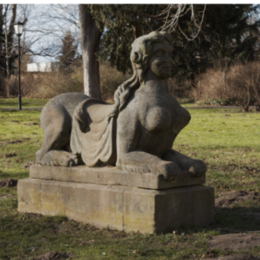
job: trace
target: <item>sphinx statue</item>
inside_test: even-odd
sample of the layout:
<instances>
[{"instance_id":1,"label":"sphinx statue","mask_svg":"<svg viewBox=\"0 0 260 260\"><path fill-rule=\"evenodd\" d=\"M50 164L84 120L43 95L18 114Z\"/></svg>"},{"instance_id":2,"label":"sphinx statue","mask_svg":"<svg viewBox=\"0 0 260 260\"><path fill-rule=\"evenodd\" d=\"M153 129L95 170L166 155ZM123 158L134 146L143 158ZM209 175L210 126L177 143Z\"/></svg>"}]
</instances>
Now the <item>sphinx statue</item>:
<instances>
[{"instance_id":1,"label":"sphinx statue","mask_svg":"<svg viewBox=\"0 0 260 260\"><path fill-rule=\"evenodd\" d=\"M171 76L172 61L171 57L172 49L172 40L170 34L163 32L152 32L133 41L130 57L133 69L133 76L118 87L114 95L114 104L108 104L101 100L89 97L79 93L67 93L56 96L47 103L41 113L41 124L44 134L42 146L36 154L36 163L41 165L62 166L71 166L84 165L91 167L114 166L127 172L137 172L142 173L149 172L162 174L167 181L173 181L177 175L188 171L192 177L198 177L205 173L207 168L203 161L190 158L172 149L174 141L178 134L189 122L191 118L189 112L179 105L178 101L168 92L167 79Z\"/></svg>"}]
</instances>

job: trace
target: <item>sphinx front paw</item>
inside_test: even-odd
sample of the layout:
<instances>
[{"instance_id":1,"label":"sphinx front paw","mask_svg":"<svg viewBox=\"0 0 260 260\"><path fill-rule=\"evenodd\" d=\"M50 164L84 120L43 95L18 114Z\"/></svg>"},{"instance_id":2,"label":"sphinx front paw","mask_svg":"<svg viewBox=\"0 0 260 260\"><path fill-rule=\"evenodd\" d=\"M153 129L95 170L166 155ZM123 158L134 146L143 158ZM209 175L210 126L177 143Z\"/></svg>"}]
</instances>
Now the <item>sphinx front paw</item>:
<instances>
[{"instance_id":1,"label":"sphinx front paw","mask_svg":"<svg viewBox=\"0 0 260 260\"><path fill-rule=\"evenodd\" d=\"M178 165L176 163L172 162L165 161L160 163L156 166L156 174L157 172L162 175L163 175L165 181L174 181L179 173L180 173L180 169Z\"/></svg>"},{"instance_id":2,"label":"sphinx front paw","mask_svg":"<svg viewBox=\"0 0 260 260\"><path fill-rule=\"evenodd\" d=\"M59 166L61 166L70 167L79 165L79 158L78 154L66 153L62 154L56 161Z\"/></svg>"},{"instance_id":3,"label":"sphinx front paw","mask_svg":"<svg viewBox=\"0 0 260 260\"><path fill-rule=\"evenodd\" d=\"M145 173L152 173L158 176L162 176L165 181L174 181L179 173L180 173L180 169L178 165L176 163L167 161L162 161L156 164L149 164L149 163L141 165L127 164L120 163L117 164L117 168L124 170L128 172Z\"/></svg>"},{"instance_id":4,"label":"sphinx front paw","mask_svg":"<svg viewBox=\"0 0 260 260\"><path fill-rule=\"evenodd\" d=\"M194 164L189 168L189 172L190 172L192 177L198 177L202 176L202 174L206 173L207 169L207 167L205 163L203 161L199 160L194 160Z\"/></svg>"},{"instance_id":5,"label":"sphinx front paw","mask_svg":"<svg viewBox=\"0 0 260 260\"><path fill-rule=\"evenodd\" d=\"M151 172L151 169L147 166L140 166L132 165L124 164L120 164L122 165L117 165L117 168L121 169L128 172L142 173L146 173Z\"/></svg>"},{"instance_id":6,"label":"sphinx front paw","mask_svg":"<svg viewBox=\"0 0 260 260\"><path fill-rule=\"evenodd\" d=\"M68 167L75 166L79 165L80 161L80 158L78 154L74 154L64 151L49 151L48 153L43 156L42 160L36 161L36 163L46 166L61 166Z\"/></svg>"}]
</instances>

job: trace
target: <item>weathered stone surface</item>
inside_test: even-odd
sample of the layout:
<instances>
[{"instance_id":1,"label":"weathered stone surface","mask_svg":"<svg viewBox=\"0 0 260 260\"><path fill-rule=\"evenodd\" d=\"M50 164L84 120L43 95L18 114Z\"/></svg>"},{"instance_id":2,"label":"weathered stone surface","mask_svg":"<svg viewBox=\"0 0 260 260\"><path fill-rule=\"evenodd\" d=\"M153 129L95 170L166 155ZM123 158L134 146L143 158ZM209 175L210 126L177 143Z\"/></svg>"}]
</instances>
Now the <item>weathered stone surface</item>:
<instances>
[{"instance_id":1,"label":"weathered stone surface","mask_svg":"<svg viewBox=\"0 0 260 260\"><path fill-rule=\"evenodd\" d=\"M48 215L54 215L61 214L78 221L95 225L99 227L108 227L129 231L139 231L143 233L161 232L183 225L206 225L213 220L214 198L214 192L212 188L199 185L205 183L206 164L200 160L190 158L172 149L173 143L180 132L190 121L190 115L168 91L167 79L171 76L171 68L172 40L170 34L163 32L153 32L136 39L132 45L132 50L130 56L133 68L133 76L118 87L114 95L114 104L110 105L98 99L91 98L79 93L65 93L53 98L46 104L41 113L41 124L44 134L42 146L36 154L36 163L41 165L33 165L30 170L30 179L20 180L18 186L18 207L20 212L33 212Z\"/></svg>"},{"instance_id":2,"label":"weathered stone surface","mask_svg":"<svg viewBox=\"0 0 260 260\"><path fill-rule=\"evenodd\" d=\"M213 188L205 186L194 186L190 187L174 188L161 191L157 191L151 190L134 188L125 190L124 195L124 230L128 232L129 231L138 230L143 233L162 232L171 230L182 225L193 226L202 226L210 224L213 220L214 212L214 192Z\"/></svg>"},{"instance_id":3,"label":"weathered stone surface","mask_svg":"<svg viewBox=\"0 0 260 260\"><path fill-rule=\"evenodd\" d=\"M59 215L64 215L77 221L92 224L98 227L109 227L122 230L122 215L123 199L122 195L125 188L118 186L110 186L90 184L71 183L65 182L30 179L19 180L18 185L18 210L21 212L29 212L52 216Z\"/></svg>"},{"instance_id":4,"label":"weathered stone surface","mask_svg":"<svg viewBox=\"0 0 260 260\"><path fill-rule=\"evenodd\" d=\"M115 167L98 167L92 168L84 166L70 167L58 167L51 166L31 165L29 173L31 178L38 179L53 180L69 182L84 183L88 183L108 185L121 185L131 187L136 187L152 189L165 189L173 187L178 187L205 184L205 173L201 176L196 178L192 176L190 172L184 172L179 174L176 179L170 182L164 180L164 178L161 174L149 173L142 173L128 172L118 169Z\"/></svg>"},{"instance_id":5,"label":"weathered stone surface","mask_svg":"<svg viewBox=\"0 0 260 260\"><path fill-rule=\"evenodd\" d=\"M207 167L203 161L190 158L171 149L175 139L180 132L190 122L190 115L168 91L167 79L171 76L172 56L172 40L170 34L163 32L152 32L138 38L133 42L130 57L133 69L133 76L118 87L114 95L115 104L110 105L100 100L78 93L66 93L56 96L47 103L41 113L41 126L44 132L44 137L41 149L36 154L36 163L43 165L58 166L72 166L83 164L89 167L101 167L105 165L111 165L128 172L141 173L153 172L161 174L165 180L172 181L182 172L190 172L195 178L205 174Z\"/></svg>"},{"instance_id":6,"label":"weathered stone surface","mask_svg":"<svg viewBox=\"0 0 260 260\"><path fill-rule=\"evenodd\" d=\"M101 228L111 227L118 230L133 231L138 231L142 233L148 233L168 231L182 225L186 225L197 226L206 225L213 221L214 209L214 189L204 186L197 186L167 189L162 191L127 187L125 186L112 186L82 183L76 183L34 179L23 179L18 182L18 211L25 212L37 213L45 215L64 215L77 221L94 225Z\"/></svg>"}]
</instances>

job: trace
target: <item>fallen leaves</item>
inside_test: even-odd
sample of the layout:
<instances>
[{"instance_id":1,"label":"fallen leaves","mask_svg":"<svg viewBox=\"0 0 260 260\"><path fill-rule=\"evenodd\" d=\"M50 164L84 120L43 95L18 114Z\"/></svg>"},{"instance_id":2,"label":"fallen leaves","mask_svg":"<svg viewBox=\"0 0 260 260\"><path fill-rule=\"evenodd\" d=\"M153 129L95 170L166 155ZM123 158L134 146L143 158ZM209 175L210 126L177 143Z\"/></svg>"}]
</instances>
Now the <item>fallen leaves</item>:
<instances>
[{"instance_id":1,"label":"fallen leaves","mask_svg":"<svg viewBox=\"0 0 260 260\"><path fill-rule=\"evenodd\" d=\"M40 260L51 260L62 259L73 258L77 258L76 256L65 252L47 252L47 253L31 258L33 260L35 259Z\"/></svg>"},{"instance_id":2,"label":"fallen leaves","mask_svg":"<svg viewBox=\"0 0 260 260\"><path fill-rule=\"evenodd\" d=\"M25 169L29 169L30 166L33 165L33 162L28 162L24 164L23 167Z\"/></svg>"},{"instance_id":3,"label":"fallen leaves","mask_svg":"<svg viewBox=\"0 0 260 260\"><path fill-rule=\"evenodd\" d=\"M259 246L260 240L260 235L259 237L260 232L258 233L252 232L248 232L246 233L227 234L214 236L209 240L208 245L210 249L217 248L223 250L244 250L253 247Z\"/></svg>"},{"instance_id":4,"label":"fallen leaves","mask_svg":"<svg viewBox=\"0 0 260 260\"><path fill-rule=\"evenodd\" d=\"M5 154L4 157L6 158L10 158L18 155L15 153L7 153L9 154Z\"/></svg>"},{"instance_id":5,"label":"fallen leaves","mask_svg":"<svg viewBox=\"0 0 260 260\"><path fill-rule=\"evenodd\" d=\"M15 179L2 179L4 180L0 180L0 188L5 187L16 187L17 185L17 180Z\"/></svg>"},{"instance_id":6,"label":"fallen leaves","mask_svg":"<svg viewBox=\"0 0 260 260\"><path fill-rule=\"evenodd\" d=\"M30 122L28 123L24 123L24 125L40 125L38 123L34 122Z\"/></svg>"},{"instance_id":7,"label":"fallen leaves","mask_svg":"<svg viewBox=\"0 0 260 260\"><path fill-rule=\"evenodd\" d=\"M12 144L22 143L24 141L18 140L13 140L15 141L10 141L5 143L5 145Z\"/></svg>"},{"instance_id":8,"label":"fallen leaves","mask_svg":"<svg viewBox=\"0 0 260 260\"><path fill-rule=\"evenodd\" d=\"M233 191L222 194L215 200L215 206L218 207L230 207L234 205L235 204L245 201L260 201L260 193L256 192L251 192L240 190L242 191Z\"/></svg>"}]
</instances>

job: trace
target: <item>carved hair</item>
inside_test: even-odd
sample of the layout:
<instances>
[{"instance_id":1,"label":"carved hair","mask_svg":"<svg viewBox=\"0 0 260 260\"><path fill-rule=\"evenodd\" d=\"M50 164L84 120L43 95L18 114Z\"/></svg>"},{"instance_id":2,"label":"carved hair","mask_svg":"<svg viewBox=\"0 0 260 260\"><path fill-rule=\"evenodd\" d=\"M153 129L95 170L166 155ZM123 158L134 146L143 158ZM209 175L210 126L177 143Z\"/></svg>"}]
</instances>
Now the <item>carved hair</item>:
<instances>
[{"instance_id":1,"label":"carved hair","mask_svg":"<svg viewBox=\"0 0 260 260\"><path fill-rule=\"evenodd\" d=\"M135 40L132 44L132 50L130 55L130 59L132 64L133 72L133 76L129 79L122 83L117 89L114 94L115 108L108 117L116 117L119 112L123 110L127 103L127 101L130 96L135 90L139 88L144 79L143 78L145 72L147 71L149 59L153 51L153 45L160 42L167 41L172 46L172 39L170 34L161 30L160 32L152 32L146 35L140 37Z\"/></svg>"}]
</instances>

